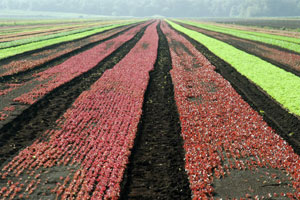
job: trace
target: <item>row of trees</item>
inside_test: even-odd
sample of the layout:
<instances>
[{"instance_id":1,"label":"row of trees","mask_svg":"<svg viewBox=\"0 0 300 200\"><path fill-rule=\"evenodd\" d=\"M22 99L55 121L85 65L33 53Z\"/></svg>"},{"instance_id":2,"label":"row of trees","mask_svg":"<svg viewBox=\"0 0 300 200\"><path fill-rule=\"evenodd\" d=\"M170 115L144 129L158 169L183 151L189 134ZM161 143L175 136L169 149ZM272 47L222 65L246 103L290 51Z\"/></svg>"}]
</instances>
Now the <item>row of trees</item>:
<instances>
[{"instance_id":1,"label":"row of trees","mask_svg":"<svg viewBox=\"0 0 300 200\"><path fill-rule=\"evenodd\" d=\"M163 0L165 1L157 0L94 0L12 0L0 0L0 9L15 9L40 11L76 12L89 14L112 15L135 16L145 16L160 15L174 17L229 17L237 17L235 16L243 17L276 16L300 16L300 0Z\"/></svg>"}]
</instances>

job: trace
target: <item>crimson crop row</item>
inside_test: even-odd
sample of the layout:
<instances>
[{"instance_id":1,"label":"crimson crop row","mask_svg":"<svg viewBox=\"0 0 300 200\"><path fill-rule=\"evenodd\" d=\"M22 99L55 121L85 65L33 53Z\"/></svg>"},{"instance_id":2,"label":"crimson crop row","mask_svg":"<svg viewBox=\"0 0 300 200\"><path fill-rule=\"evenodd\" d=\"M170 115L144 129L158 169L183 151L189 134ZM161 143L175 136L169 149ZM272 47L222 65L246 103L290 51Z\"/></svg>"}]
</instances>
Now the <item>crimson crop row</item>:
<instances>
[{"instance_id":1,"label":"crimson crop row","mask_svg":"<svg viewBox=\"0 0 300 200\"><path fill-rule=\"evenodd\" d=\"M135 23L137 21L131 21L131 22L119 24L113 24L108 26L97 28L80 33L73 34L56 38L52 38L52 39L38 41L30 43L28 43L18 46L14 46L3 49L0 49L0 59L3 59L22 54L26 52L30 52L38 49L42 49L53 45L62 43L87 37L104 31L107 30L118 27Z\"/></svg>"},{"instance_id":2,"label":"crimson crop row","mask_svg":"<svg viewBox=\"0 0 300 200\"><path fill-rule=\"evenodd\" d=\"M246 77L256 85L263 91L272 98L285 109L289 112L299 117L300 115L300 110L299 106L300 98L300 89L296 86L300 84L300 80L299 77L280 68L253 55L247 53L223 42L207 36L198 32L185 28L179 25L169 21L167 22L175 29L185 34L194 39L202 44L207 48L214 54L229 64L234 68L241 74Z\"/></svg>"}]
</instances>

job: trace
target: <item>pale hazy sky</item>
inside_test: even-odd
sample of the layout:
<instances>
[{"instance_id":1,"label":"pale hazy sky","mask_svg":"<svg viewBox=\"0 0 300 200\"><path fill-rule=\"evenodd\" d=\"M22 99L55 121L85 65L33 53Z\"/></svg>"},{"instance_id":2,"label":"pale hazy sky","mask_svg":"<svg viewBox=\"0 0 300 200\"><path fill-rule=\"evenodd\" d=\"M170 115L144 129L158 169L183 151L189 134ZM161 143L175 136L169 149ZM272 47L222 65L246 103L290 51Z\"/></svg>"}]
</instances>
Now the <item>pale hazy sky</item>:
<instances>
[{"instance_id":1,"label":"pale hazy sky","mask_svg":"<svg viewBox=\"0 0 300 200\"><path fill-rule=\"evenodd\" d=\"M300 15L300 0L0 0L0 9L15 9L41 11L75 12L77 13L96 14L102 15L145 16L159 15L171 17L201 17L205 16L209 17L240 16L246 17L257 16L293 16Z\"/></svg>"}]
</instances>

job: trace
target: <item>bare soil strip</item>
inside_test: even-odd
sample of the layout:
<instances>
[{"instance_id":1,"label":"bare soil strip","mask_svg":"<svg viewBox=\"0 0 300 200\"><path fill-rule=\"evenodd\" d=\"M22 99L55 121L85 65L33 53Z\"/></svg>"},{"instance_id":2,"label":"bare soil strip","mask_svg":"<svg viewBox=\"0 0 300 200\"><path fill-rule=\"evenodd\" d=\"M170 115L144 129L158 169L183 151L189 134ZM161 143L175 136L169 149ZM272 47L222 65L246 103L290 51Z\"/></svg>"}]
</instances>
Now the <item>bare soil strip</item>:
<instances>
[{"instance_id":1,"label":"bare soil strip","mask_svg":"<svg viewBox=\"0 0 300 200\"><path fill-rule=\"evenodd\" d=\"M238 72L232 66L221 59L208 50L206 47L182 33L177 31L178 33L182 35L192 43L216 68L216 72L220 73L225 79L229 81L234 88L252 108L259 112L263 115L264 119L268 124L270 126L293 147L294 150L299 156L300 152L300 120L295 116L291 114L284 109L276 102L254 84L245 77Z\"/></svg>"},{"instance_id":2,"label":"bare soil strip","mask_svg":"<svg viewBox=\"0 0 300 200\"><path fill-rule=\"evenodd\" d=\"M184 159L183 140L181 136L181 129L176 105L174 97L173 85L169 71L171 70L172 66L168 44L158 24L159 42L158 56L154 70L150 74L150 81L144 98L143 113L134 147L130 158L130 162L124 180L120 199L191 199L191 193L187 176L184 169Z\"/></svg>"},{"instance_id":3,"label":"bare soil strip","mask_svg":"<svg viewBox=\"0 0 300 200\"><path fill-rule=\"evenodd\" d=\"M46 95L39 101L26 109L12 121L4 126L0 131L0 166L5 162L11 159L12 156L20 150L29 145L37 138L41 136L45 130L55 126L55 122L72 104L81 93L86 90L97 80L101 77L104 71L111 68L123 58L134 46L142 36L147 26L146 26L138 32L134 38L125 43L91 70L75 78L71 81L53 90L53 91Z\"/></svg>"}]
</instances>

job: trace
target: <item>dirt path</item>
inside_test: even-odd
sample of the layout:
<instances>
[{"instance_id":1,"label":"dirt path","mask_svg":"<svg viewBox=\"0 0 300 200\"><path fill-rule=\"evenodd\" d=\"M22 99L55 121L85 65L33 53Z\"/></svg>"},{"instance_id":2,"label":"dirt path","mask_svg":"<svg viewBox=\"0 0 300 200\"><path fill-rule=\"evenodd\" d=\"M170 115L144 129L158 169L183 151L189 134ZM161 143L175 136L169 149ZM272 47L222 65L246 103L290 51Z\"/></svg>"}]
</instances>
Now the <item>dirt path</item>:
<instances>
[{"instance_id":1,"label":"dirt path","mask_svg":"<svg viewBox=\"0 0 300 200\"><path fill-rule=\"evenodd\" d=\"M144 101L142 118L132 154L125 178L123 190L120 199L191 199L191 194L187 177L184 168L184 159L183 141L181 135L181 129L174 97L173 87L171 77L169 72L172 66L168 45L165 37L158 26L158 32L160 37L159 42L158 57L155 66L155 70L150 73L150 81L146 93Z\"/></svg>"}]
</instances>

